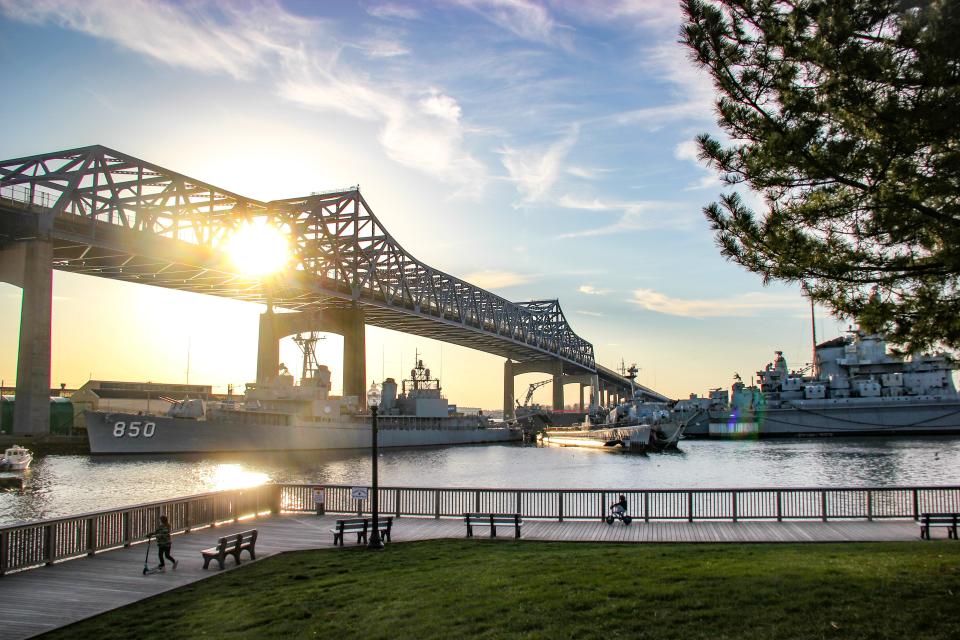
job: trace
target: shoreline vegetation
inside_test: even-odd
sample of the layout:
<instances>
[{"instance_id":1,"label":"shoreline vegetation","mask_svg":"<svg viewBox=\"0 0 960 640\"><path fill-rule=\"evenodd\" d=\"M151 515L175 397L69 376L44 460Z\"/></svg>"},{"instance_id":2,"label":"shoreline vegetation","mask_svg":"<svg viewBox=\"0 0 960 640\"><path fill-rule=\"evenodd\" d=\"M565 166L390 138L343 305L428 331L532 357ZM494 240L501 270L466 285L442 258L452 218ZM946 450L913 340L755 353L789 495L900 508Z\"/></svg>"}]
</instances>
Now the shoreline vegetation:
<instances>
[{"instance_id":1,"label":"shoreline vegetation","mask_svg":"<svg viewBox=\"0 0 960 640\"><path fill-rule=\"evenodd\" d=\"M748 545L563 543L480 539L413 542L388 545L384 552L369 552L360 547L280 554L46 634L43 638L285 638L648 638L652 639L921 638L930 639L960 638L960 544L952 539L905 543L759 544Z\"/></svg>"}]
</instances>

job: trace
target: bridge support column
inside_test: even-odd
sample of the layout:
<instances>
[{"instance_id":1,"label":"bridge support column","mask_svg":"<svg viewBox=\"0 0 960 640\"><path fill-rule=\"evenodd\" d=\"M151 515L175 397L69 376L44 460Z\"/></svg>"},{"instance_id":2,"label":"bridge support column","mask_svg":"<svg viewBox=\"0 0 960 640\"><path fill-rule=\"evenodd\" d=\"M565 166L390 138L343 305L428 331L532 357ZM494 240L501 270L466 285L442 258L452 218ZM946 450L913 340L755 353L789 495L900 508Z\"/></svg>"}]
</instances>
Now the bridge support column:
<instances>
[{"instance_id":1,"label":"bridge support column","mask_svg":"<svg viewBox=\"0 0 960 640\"><path fill-rule=\"evenodd\" d=\"M267 311L260 316L259 321L257 368L256 383L263 384L276 377L279 371L279 340L283 337L278 329L279 320L278 315L274 313L272 304L268 303Z\"/></svg>"},{"instance_id":2,"label":"bridge support column","mask_svg":"<svg viewBox=\"0 0 960 640\"><path fill-rule=\"evenodd\" d=\"M552 382L552 406L553 410L564 410L564 383L563 362L558 359L553 363Z\"/></svg>"},{"instance_id":3,"label":"bridge support column","mask_svg":"<svg viewBox=\"0 0 960 640\"><path fill-rule=\"evenodd\" d=\"M16 395L12 433L17 434L41 435L50 433L51 320L52 314L52 272L53 244L48 240L39 239L22 242L23 265L21 318L17 367Z\"/></svg>"},{"instance_id":4,"label":"bridge support column","mask_svg":"<svg viewBox=\"0 0 960 640\"><path fill-rule=\"evenodd\" d=\"M357 398L360 407L366 407L365 326L363 309L356 305L350 308L334 308L311 312L287 313L276 314L269 304L268 310L260 316L257 368L257 383L262 384L277 376L279 367L279 342L284 337L303 332L316 331L336 333L343 336L343 396L353 396Z\"/></svg>"},{"instance_id":5,"label":"bridge support column","mask_svg":"<svg viewBox=\"0 0 960 640\"><path fill-rule=\"evenodd\" d=\"M346 312L345 325L343 335L344 339L343 350L343 396L357 396L360 407L366 407L365 333L364 311L356 304Z\"/></svg>"},{"instance_id":6,"label":"bridge support column","mask_svg":"<svg viewBox=\"0 0 960 640\"><path fill-rule=\"evenodd\" d=\"M504 362L503 390L504 388L503 403L503 419L506 421L516 417L515 410L514 381L514 364L509 358Z\"/></svg>"}]
</instances>

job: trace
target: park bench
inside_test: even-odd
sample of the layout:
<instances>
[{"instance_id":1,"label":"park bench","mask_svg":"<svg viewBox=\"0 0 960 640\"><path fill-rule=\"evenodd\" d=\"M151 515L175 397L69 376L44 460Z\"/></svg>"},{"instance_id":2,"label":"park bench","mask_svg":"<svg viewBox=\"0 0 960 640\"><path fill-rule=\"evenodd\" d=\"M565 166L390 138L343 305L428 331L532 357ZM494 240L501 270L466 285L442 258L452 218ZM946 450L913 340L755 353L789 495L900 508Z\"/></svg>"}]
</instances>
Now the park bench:
<instances>
[{"instance_id":1,"label":"park bench","mask_svg":"<svg viewBox=\"0 0 960 640\"><path fill-rule=\"evenodd\" d=\"M368 531L372 529L372 518L352 518L350 519L338 519L334 528L329 530L334 533L334 544L344 545L344 534L357 533L357 544L366 543ZM378 517L378 527L382 540L389 542L392 528L392 516Z\"/></svg>"},{"instance_id":2,"label":"park bench","mask_svg":"<svg viewBox=\"0 0 960 640\"><path fill-rule=\"evenodd\" d=\"M506 513L464 513L464 522L467 528L467 537L473 537L473 526L490 526L491 538L496 538L496 526L510 526L514 527L515 533L515 538L520 538L523 523L520 514L516 513L512 514Z\"/></svg>"},{"instance_id":3,"label":"park bench","mask_svg":"<svg viewBox=\"0 0 960 640\"><path fill-rule=\"evenodd\" d=\"M958 539L958 520L960 520L960 513L923 513L920 515L921 535L921 539L930 539L930 528L939 526L948 527L948 538Z\"/></svg>"},{"instance_id":4,"label":"park bench","mask_svg":"<svg viewBox=\"0 0 960 640\"><path fill-rule=\"evenodd\" d=\"M227 555L233 555L237 564L241 564L241 553L244 549L249 552L251 559L255 559L255 548L258 531L256 529L218 538L218 546L200 551L204 560L203 569L207 569L211 560L217 560L221 571L225 566L224 562Z\"/></svg>"}]
</instances>

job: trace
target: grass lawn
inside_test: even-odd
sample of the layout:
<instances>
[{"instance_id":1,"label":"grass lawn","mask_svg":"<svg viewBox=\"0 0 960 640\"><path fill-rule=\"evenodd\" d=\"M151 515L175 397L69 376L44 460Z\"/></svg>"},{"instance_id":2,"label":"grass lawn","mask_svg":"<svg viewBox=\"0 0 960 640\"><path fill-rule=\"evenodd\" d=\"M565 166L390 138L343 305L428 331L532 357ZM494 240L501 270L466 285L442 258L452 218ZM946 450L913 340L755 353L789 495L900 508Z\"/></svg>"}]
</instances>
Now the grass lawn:
<instances>
[{"instance_id":1,"label":"grass lawn","mask_svg":"<svg viewBox=\"0 0 960 640\"><path fill-rule=\"evenodd\" d=\"M833 638L960 639L960 543L953 541L784 545L628 545L470 540L444 540L390 545L380 554L358 548L283 554L77 624L45 636L55 638L281 638L288 640L303 638L650 638L679 640L737 638Z\"/></svg>"}]
</instances>

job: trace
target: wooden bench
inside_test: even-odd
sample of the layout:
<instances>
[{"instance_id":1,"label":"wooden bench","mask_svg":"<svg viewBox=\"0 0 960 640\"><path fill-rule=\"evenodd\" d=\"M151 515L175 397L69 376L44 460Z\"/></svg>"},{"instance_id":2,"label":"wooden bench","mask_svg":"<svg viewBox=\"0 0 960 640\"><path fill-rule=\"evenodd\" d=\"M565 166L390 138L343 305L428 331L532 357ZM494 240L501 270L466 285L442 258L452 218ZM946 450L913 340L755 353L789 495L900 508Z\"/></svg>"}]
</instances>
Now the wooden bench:
<instances>
[{"instance_id":1,"label":"wooden bench","mask_svg":"<svg viewBox=\"0 0 960 640\"><path fill-rule=\"evenodd\" d=\"M960 513L922 513L920 517L921 535L921 539L930 539L930 528L939 526L948 527L948 538L958 539L958 521L960 521Z\"/></svg>"},{"instance_id":2,"label":"wooden bench","mask_svg":"<svg viewBox=\"0 0 960 640\"><path fill-rule=\"evenodd\" d=\"M225 567L225 560L227 555L233 555L237 564L241 564L241 552L247 550L251 559L255 559L255 547L258 531L254 529L218 538L218 546L200 551L204 560L203 569L207 569L211 560L216 559L222 571Z\"/></svg>"},{"instance_id":3,"label":"wooden bench","mask_svg":"<svg viewBox=\"0 0 960 640\"><path fill-rule=\"evenodd\" d=\"M350 533L357 533L357 544L368 542L367 541L368 530L372 530L372 518L353 518L349 519L337 519L335 528L329 530L334 533L334 544L344 545L344 535ZM380 534L382 540L390 542L393 516L378 517L378 527Z\"/></svg>"},{"instance_id":4,"label":"wooden bench","mask_svg":"<svg viewBox=\"0 0 960 640\"><path fill-rule=\"evenodd\" d=\"M514 527L515 533L515 538L520 538L521 534L521 528L523 524L520 514L516 513L512 514L504 513L464 513L464 520L467 530L467 537L473 537L473 526L490 526L491 538L496 538L496 526L510 526Z\"/></svg>"}]
</instances>

